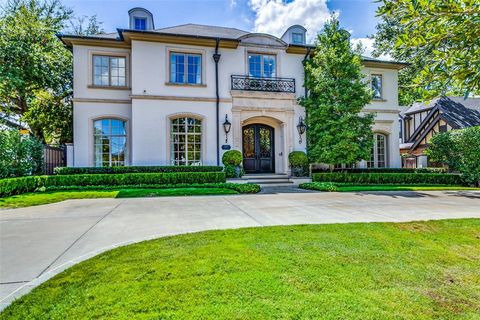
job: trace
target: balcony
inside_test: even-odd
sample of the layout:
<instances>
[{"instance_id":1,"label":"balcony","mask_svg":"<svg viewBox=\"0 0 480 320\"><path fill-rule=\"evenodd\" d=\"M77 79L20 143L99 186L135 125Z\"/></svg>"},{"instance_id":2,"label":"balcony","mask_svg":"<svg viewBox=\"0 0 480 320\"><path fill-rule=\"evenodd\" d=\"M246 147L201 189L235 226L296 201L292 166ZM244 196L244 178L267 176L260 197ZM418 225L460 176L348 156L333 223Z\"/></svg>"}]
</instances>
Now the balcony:
<instances>
[{"instance_id":1,"label":"balcony","mask_svg":"<svg viewBox=\"0 0 480 320\"><path fill-rule=\"evenodd\" d=\"M278 92L295 93L295 78L273 78L253 77L249 76L231 75L231 89L234 90L257 91L270 92Z\"/></svg>"}]
</instances>

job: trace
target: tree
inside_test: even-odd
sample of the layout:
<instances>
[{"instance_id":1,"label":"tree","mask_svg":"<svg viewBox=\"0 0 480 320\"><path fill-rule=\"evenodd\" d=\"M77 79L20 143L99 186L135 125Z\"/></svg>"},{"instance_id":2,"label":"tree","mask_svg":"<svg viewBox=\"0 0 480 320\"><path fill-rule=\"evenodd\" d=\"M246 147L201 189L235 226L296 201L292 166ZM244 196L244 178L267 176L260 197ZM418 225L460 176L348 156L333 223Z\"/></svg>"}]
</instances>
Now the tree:
<instances>
[{"instance_id":1,"label":"tree","mask_svg":"<svg viewBox=\"0 0 480 320\"><path fill-rule=\"evenodd\" d=\"M377 11L383 20L377 27L377 33L375 37L376 54L386 53L391 54L393 58L409 62L411 66L400 72L399 78L400 88L400 100L402 104L409 104L415 100L449 94L480 94L480 39L477 34L480 27L480 2L476 0L378 0L384 3Z\"/></svg>"},{"instance_id":2,"label":"tree","mask_svg":"<svg viewBox=\"0 0 480 320\"><path fill-rule=\"evenodd\" d=\"M451 131L434 135L429 142L429 146L426 153L430 160L448 165L449 169L453 171L459 171L462 175L465 181L470 184L480 184L480 126L463 129Z\"/></svg>"},{"instance_id":3,"label":"tree","mask_svg":"<svg viewBox=\"0 0 480 320\"><path fill-rule=\"evenodd\" d=\"M34 137L21 135L18 129L9 129L5 130L0 130L0 178L16 177L19 176L41 174L43 170L43 146L41 142Z\"/></svg>"},{"instance_id":4,"label":"tree","mask_svg":"<svg viewBox=\"0 0 480 320\"><path fill-rule=\"evenodd\" d=\"M363 159L369 159L373 142L371 128L373 122L374 114L361 115L363 107L371 101L372 93L361 71L361 62L360 47L353 49L350 43L350 35L347 31L340 28L338 18L332 17L330 21L325 24L322 32L318 34L312 58L305 61L305 85L309 92L308 96L301 100L301 104L306 108L307 118L307 126L308 156L312 162L331 164L353 164Z\"/></svg>"},{"instance_id":5,"label":"tree","mask_svg":"<svg viewBox=\"0 0 480 320\"><path fill-rule=\"evenodd\" d=\"M21 115L23 120L27 122L33 134L44 142L58 139L60 143L71 139L71 104L69 100L72 89L72 55L56 37L56 33L63 29L71 15L71 11L62 6L58 0L41 2L37 0L12 0L7 2L0 19L0 97L4 111Z\"/></svg>"},{"instance_id":6,"label":"tree","mask_svg":"<svg viewBox=\"0 0 480 320\"><path fill-rule=\"evenodd\" d=\"M76 35L87 36L92 35L101 34L105 33L102 27L103 22L98 22L96 14L90 17L86 16L77 17L70 20L71 33Z\"/></svg>"}]
</instances>

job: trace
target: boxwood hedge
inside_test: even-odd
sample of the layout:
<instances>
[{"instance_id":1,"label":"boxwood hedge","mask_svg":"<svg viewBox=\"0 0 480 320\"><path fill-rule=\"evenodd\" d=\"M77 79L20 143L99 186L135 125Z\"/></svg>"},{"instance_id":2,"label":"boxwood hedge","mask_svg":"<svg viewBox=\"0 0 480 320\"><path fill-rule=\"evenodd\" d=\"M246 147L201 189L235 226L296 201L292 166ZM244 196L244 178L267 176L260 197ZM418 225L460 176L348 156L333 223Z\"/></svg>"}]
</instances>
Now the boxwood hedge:
<instances>
[{"instance_id":1,"label":"boxwood hedge","mask_svg":"<svg viewBox=\"0 0 480 320\"><path fill-rule=\"evenodd\" d=\"M220 166L119 166L115 167L58 167L53 170L56 175L90 174L109 174L132 173L165 173L188 172L221 172L224 168Z\"/></svg>"},{"instance_id":2,"label":"boxwood hedge","mask_svg":"<svg viewBox=\"0 0 480 320\"><path fill-rule=\"evenodd\" d=\"M433 184L456 185L463 185L462 176L455 174L429 173L356 173L334 172L332 173L314 173L312 176L312 182L336 182L362 184Z\"/></svg>"},{"instance_id":3,"label":"boxwood hedge","mask_svg":"<svg viewBox=\"0 0 480 320\"><path fill-rule=\"evenodd\" d=\"M107 186L130 185L137 185L141 184L150 185L166 185L189 184L220 183L226 182L225 173L221 172L179 172L175 173L138 173L116 174L93 174L71 175L41 176L35 176L5 179L0 180L0 197L10 196L27 192L32 192L39 188L46 187L44 188L66 186Z\"/></svg>"},{"instance_id":4,"label":"boxwood hedge","mask_svg":"<svg viewBox=\"0 0 480 320\"><path fill-rule=\"evenodd\" d=\"M338 168L331 170L334 172L357 173L446 173L448 169L444 168L427 167L425 168L353 168L349 169L345 168ZM311 171L314 173L328 173L332 171L328 168L320 168L313 166Z\"/></svg>"}]
</instances>

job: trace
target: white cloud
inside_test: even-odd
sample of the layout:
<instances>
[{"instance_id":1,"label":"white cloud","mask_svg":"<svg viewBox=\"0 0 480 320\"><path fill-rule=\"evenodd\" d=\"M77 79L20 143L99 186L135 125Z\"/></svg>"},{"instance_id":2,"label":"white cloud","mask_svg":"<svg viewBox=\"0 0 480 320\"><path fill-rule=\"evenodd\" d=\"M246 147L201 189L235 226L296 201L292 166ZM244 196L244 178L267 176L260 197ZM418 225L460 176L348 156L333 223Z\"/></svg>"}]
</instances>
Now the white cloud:
<instances>
[{"instance_id":1,"label":"white cloud","mask_svg":"<svg viewBox=\"0 0 480 320\"><path fill-rule=\"evenodd\" d=\"M373 54L374 48L374 39L368 38L353 38L352 37L351 42L353 45L357 45L359 43L361 44L364 50L363 55L369 57L373 57L372 52ZM377 57L378 59L387 60L392 60L392 57L388 55L380 55L382 56Z\"/></svg>"},{"instance_id":2,"label":"white cloud","mask_svg":"<svg viewBox=\"0 0 480 320\"><path fill-rule=\"evenodd\" d=\"M256 32L266 33L281 37L288 27L297 24L304 26L307 30L307 42L312 42L315 38L316 34L321 30L324 24L329 18L331 13L326 4L327 0L293 0L288 2L284 0L250 0L249 4L251 8L256 14L254 28Z\"/></svg>"},{"instance_id":3,"label":"white cloud","mask_svg":"<svg viewBox=\"0 0 480 320\"><path fill-rule=\"evenodd\" d=\"M234 8L237 7L237 0L230 0L229 5L232 10Z\"/></svg>"}]
</instances>

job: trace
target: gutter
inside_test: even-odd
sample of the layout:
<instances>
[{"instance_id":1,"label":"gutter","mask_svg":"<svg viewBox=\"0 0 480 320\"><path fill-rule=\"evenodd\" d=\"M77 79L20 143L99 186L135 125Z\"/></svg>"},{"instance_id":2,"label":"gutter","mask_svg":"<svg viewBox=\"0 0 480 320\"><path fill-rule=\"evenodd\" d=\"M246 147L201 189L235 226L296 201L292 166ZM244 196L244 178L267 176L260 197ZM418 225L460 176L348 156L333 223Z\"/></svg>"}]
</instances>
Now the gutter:
<instances>
[{"instance_id":1,"label":"gutter","mask_svg":"<svg viewBox=\"0 0 480 320\"><path fill-rule=\"evenodd\" d=\"M214 52L213 57L215 64L215 75L216 97L216 135L217 157L217 166L221 165L220 164L220 156L219 135L219 105L220 101L219 92L219 86L218 67L218 63L220 59L221 55L218 53L219 45L221 39L220 38L216 38L215 54Z\"/></svg>"}]
</instances>

